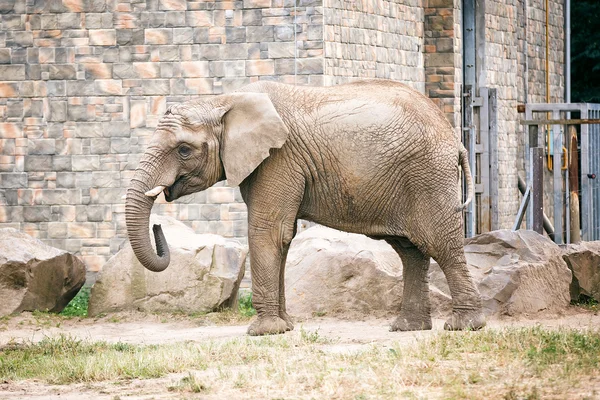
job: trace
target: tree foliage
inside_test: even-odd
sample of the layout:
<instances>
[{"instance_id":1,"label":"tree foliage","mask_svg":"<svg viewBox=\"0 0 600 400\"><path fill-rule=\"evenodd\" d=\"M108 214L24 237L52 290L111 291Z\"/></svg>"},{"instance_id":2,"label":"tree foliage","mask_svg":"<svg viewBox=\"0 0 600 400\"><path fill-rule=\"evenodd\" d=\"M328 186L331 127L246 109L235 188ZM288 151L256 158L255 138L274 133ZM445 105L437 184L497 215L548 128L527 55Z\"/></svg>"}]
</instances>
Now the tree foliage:
<instances>
[{"instance_id":1,"label":"tree foliage","mask_svg":"<svg viewBox=\"0 0 600 400\"><path fill-rule=\"evenodd\" d=\"M572 89L571 102L585 102L600 103L600 0L572 0L571 5L571 73Z\"/></svg>"}]
</instances>

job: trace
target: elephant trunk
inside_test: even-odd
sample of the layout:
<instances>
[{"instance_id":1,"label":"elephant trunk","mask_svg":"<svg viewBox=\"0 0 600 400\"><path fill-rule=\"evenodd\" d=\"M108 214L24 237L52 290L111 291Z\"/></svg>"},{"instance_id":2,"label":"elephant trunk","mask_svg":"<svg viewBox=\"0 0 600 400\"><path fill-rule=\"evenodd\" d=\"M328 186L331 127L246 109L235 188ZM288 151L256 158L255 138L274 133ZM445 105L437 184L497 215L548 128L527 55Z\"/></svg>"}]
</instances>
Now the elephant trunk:
<instances>
[{"instance_id":1,"label":"elephant trunk","mask_svg":"<svg viewBox=\"0 0 600 400\"><path fill-rule=\"evenodd\" d=\"M156 246L156 254L153 250L150 239L148 230L151 211L155 197L149 197L145 194L150 188L143 182L150 182L148 175L145 171L138 169L127 192L126 201L126 223L129 239L133 250L137 258L144 267L153 272L159 272L165 270L168 266L170 262L170 255L169 248L160 225L154 225L153 230Z\"/></svg>"}]
</instances>

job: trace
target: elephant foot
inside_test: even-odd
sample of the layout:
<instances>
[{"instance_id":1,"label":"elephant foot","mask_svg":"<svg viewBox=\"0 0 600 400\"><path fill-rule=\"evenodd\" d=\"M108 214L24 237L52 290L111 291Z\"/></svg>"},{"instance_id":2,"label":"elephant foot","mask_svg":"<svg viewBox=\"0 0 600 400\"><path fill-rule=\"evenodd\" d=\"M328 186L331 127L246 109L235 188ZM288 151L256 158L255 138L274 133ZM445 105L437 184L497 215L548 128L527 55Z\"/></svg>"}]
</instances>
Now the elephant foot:
<instances>
[{"instance_id":1,"label":"elephant foot","mask_svg":"<svg viewBox=\"0 0 600 400\"><path fill-rule=\"evenodd\" d=\"M291 317L284 311L283 311L279 313L279 317L284 320L287 326L286 331L291 331L295 328L294 327Z\"/></svg>"},{"instance_id":2,"label":"elephant foot","mask_svg":"<svg viewBox=\"0 0 600 400\"><path fill-rule=\"evenodd\" d=\"M415 318L413 315L409 319L401 314L392 324L389 331L409 331L428 330L432 330L432 322L430 317Z\"/></svg>"},{"instance_id":3,"label":"elephant foot","mask_svg":"<svg viewBox=\"0 0 600 400\"><path fill-rule=\"evenodd\" d=\"M249 327L247 331L248 335L252 336L256 336L278 334L284 333L288 330L288 324L284 320L279 317L274 317L270 316L268 317L260 317L252 323Z\"/></svg>"},{"instance_id":4,"label":"elephant foot","mask_svg":"<svg viewBox=\"0 0 600 400\"><path fill-rule=\"evenodd\" d=\"M460 311L453 311L452 316L445 322L444 327L445 330L453 331L460 330L478 330L482 328L486 325L485 317L482 311L479 308L478 310Z\"/></svg>"}]
</instances>

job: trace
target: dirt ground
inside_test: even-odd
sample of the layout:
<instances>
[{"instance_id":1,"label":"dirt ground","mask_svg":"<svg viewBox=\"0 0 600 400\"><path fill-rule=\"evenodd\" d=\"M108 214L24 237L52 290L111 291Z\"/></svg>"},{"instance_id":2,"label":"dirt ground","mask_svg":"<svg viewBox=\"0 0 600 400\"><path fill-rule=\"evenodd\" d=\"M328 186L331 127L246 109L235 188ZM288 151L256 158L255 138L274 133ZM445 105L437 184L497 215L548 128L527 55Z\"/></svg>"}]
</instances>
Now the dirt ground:
<instances>
[{"instance_id":1,"label":"dirt ground","mask_svg":"<svg viewBox=\"0 0 600 400\"><path fill-rule=\"evenodd\" d=\"M45 321L26 313L20 316L10 318L0 329L0 347L12 342L30 342L62 334L93 341L120 342L136 344L163 344L187 341L226 340L245 335L247 324L231 326L199 326L198 321L184 318L166 318L162 316L138 314L119 314L96 319L91 318L63 320L58 325L51 319ZM132 380L116 383L112 382L66 385L50 385L34 381L0 382L0 399L161 399L182 398L181 394L167 391L166 387L182 378L183 374L172 374L161 379ZM320 350L334 352L351 352L367 348L373 345L384 346L393 343L409 346L419 339L427 337L443 329L443 320L435 318L433 331L409 332L388 332L390 319L369 319L357 320L323 317L295 322L296 330L287 335L297 334L301 328L307 331L318 331L319 335L335 339L332 344L323 344ZM552 329L560 327L598 329L600 325L600 314L577 307L571 307L561 314L538 314L534 316L505 317L488 320L488 328L540 326ZM223 398L217 394L200 398Z\"/></svg>"}]
</instances>

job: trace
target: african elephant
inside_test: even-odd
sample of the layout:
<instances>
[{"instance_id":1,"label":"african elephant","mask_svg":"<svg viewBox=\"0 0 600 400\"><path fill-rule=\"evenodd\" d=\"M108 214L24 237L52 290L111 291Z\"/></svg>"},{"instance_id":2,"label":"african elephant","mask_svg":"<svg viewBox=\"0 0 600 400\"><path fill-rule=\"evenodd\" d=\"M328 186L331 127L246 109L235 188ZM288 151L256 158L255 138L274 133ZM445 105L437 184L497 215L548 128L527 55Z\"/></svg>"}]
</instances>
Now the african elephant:
<instances>
[{"instance_id":1,"label":"african elephant","mask_svg":"<svg viewBox=\"0 0 600 400\"><path fill-rule=\"evenodd\" d=\"M304 219L337 229L387 241L399 255L403 263L404 297L399 315L390 328L395 331L432 329L427 277L431 257L436 260L445 274L451 291L454 311L444 327L451 330L478 329L485 325L479 294L467 269L463 247L462 210L472 197L473 187L466 151L451 126L437 106L422 94L400 83L382 80L370 80L330 87L300 87L271 82L255 82L235 92L171 106L161 119L128 189L126 199L126 223L131 245L139 261L151 271L162 271L169 265L169 250L160 226L153 226L157 254L153 251L148 231L149 217L154 200L162 191L167 201L205 189L225 178L230 186L238 185L248 209L249 241L254 305L258 315L247 331L251 335L278 334L294 328L286 311L284 289L284 269L289 246L296 232L296 219ZM460 204L460 167L465 175L469 192L467 203Z\"/></svg>"}]
</instances>

